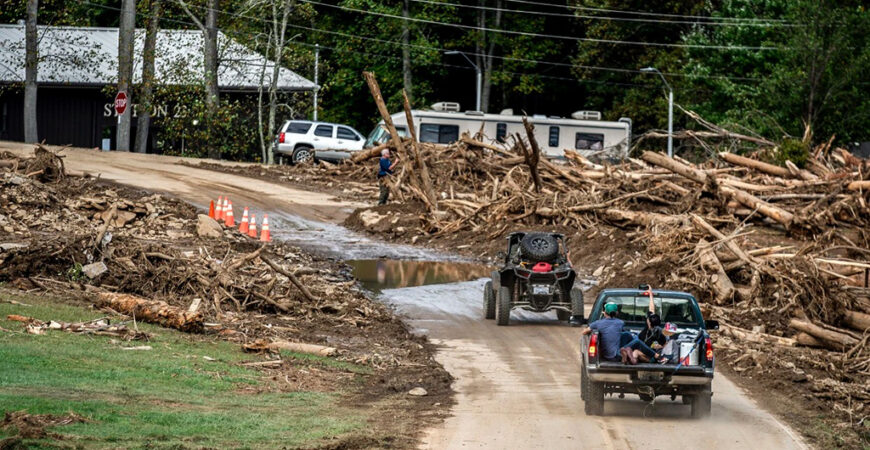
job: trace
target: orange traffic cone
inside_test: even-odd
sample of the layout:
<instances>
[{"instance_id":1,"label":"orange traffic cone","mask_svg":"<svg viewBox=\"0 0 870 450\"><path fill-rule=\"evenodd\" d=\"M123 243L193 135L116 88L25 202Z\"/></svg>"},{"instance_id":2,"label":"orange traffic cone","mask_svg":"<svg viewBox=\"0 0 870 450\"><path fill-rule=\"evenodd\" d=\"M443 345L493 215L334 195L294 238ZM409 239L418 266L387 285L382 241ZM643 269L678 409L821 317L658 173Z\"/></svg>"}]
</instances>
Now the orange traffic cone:
<instances>
[{"instance_id":1,"label":"orange traffic cone","mask_svg":"<svg viewBox=\"0 0 870 450\"><path fill-rule=\"evenodd\" d=\"M227 210L225 212L225 226L230 227L234 227L235 225L232 203L233 202L229 202Z\"/></svg>"},{"instance_id":2,"label":"orange traffic cone","mask_svg":"<svg viewBox=\"0 0 870 450\"><path fill-rule=\"evenodd\" d=\"M249 225L249 212L247 207L245 207L243 213L243 214L239 228L239 230L242 234L246 234L248 233Z\"/></svg>"},{"instance_id":3,"label":"orange traffic cone","mask_svg":"<svg viewBox=\"0 0 870 450\"><path fill-rule=\"evenodd\" d=\"M256 215L251 213L251 217L249 223L248 236L252 238L257 238L257 234Z\"/></svg>"},{"instance_id":4,"label":"orange traffic cone","mask_svg":"<svg viewBox=\"0 0 870 450\"><path fill-rule=\"evenodd\" d=\"M215 207L214 200L211 200L210 202L208 215L209 217L210 218L214 219L215 215Z\"/></svg>"},{"instance_id":5,"label":"orange traffic cone","mask_svg":"<svg viewBox=\"0 0 870 450\"><path fill-rule=\"evenodd\" d=\"M223 203L223 199L220 195L215 206L215 211L213 219L220 221L222 219Z\"/></svg>"},{"instance_id":6,"label":"orange traffic cone","mask_svg":"<svg viewBox=\"0 0 870 450\"><path fill-rule=\"evenodd\" d=\"M263 242L271 242L268 220L268 215L264 215L261 228L260 241Z\"/></svg>"},{"instance_id":7,"label":"orange traffic cone","mask_svg":"<svg viewBox=\"0 0 870 450\"><path fill-rule=\"evenodd\" d=\"M226 219L226 214L229 208L229 201L227 196L223 200L223 205L222 209L221 214L219 217L219 221L225 221Z\"/></svg>"}]
</instances>

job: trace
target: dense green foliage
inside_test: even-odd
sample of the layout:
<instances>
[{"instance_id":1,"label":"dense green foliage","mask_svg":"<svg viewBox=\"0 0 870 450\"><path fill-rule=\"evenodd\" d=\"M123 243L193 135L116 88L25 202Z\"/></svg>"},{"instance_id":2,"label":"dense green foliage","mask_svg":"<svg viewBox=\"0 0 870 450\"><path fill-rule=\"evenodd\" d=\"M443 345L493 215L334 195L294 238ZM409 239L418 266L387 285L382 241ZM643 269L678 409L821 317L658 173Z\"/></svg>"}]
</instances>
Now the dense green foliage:
<instances>
[{"instance_id":1,"label":"dense green foliage","mask_svg":"<svg viewBox=\"0 0 870 450\"><path fill-rule=\"evenodd\" d=\"M486 0L463 2L452 0L222 0L219 24L223 32L272 58L275 52L267 42L272 2L293 1L293 13L287 29L284 65L312 80L315 45L320 47L320 119L348 123L366 134L379 117L360 72L375 71L391 111L399 109L403 83L402 32L408 28L413 106L422 108L436 101L459 101L465 109L474 109L475 71L464 56L445 52L457 49L483 69L490 88L484 102L486 111L497 112L507 107L527 114L567 115L579 109L600 109L608 119L631 117L636 134L666 127L666 97L660 77L638 70L649 65L661 70L674 90L676 103L715 123L742 132L755 133L777 142L788 136L820 143L836 133L839 144L869 140L870 104L868 77L870 70L870 48L867 44L870 16L861 0L568 0L561 2ZM116 26L118 1L61 2L41 1L42 23ZM221 116L236 122L222 130L230 156L253 159L257 149L229 150L258 141L257 133L241 129L256 125L256 95L249 105L237 105ZM196 28L175 1L166 1L165 28ZM278 123L290 117L311 117L310 98L301 98L279 109ZM0 0L0 19L7 23L23 16L23 1ZM677 110L675 129L698 126ZM140 5L137 23L144 23L146 7ZM205 0L189 0L193 8L203 8ZM405 2L410 20L402 19Z\"/></svg>"}]
</instances>

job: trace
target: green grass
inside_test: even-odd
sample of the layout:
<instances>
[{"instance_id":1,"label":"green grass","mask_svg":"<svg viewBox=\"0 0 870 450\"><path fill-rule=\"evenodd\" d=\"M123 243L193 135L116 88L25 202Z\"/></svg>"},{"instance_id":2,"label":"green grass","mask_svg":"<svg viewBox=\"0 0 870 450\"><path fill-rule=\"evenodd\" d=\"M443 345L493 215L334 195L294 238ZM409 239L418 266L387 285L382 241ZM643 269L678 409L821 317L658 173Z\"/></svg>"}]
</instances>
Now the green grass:
<instances>
[{"instance_id":1,"label":"green grass","mask_svg":"<svg viewBox=\"0 0 870 450\"><path fill-rule=\"evenodd\" d=\"M48 430L69 437L63 444L93 448L162 448L239 447L260 448L308 446L363 429L366 418L340 405L338 394L315 392L269 393L253 394L264 382L261 373L237 364L257 357L242 353L238 345L220 341L216 342L146 324L139 324L139 329L155 335L150 342L122 342L106 337L80 335L51 330L43 336L0 331L0 412L24 410L32 414L60 414L75 412L94 421L58 427ZM101 317L100 313L41 297L19 297L0 289L0 327L14 331L23 330L22 324L5 320L8 314L20 314L44 320L79 321ZM301 364L329 365L364 374L366 368L329 360L308 360L308 356L292 355ZM151 351L124 351L121 346L151 345ZM3 300L15 300L33 305L29 307L9 304ZM15 430L0 430L0 438L16 434ZM35 441L27 445L51 445L52 441ZM216 359L208 362L204 356Z\"/></svg>"}]
</instances>

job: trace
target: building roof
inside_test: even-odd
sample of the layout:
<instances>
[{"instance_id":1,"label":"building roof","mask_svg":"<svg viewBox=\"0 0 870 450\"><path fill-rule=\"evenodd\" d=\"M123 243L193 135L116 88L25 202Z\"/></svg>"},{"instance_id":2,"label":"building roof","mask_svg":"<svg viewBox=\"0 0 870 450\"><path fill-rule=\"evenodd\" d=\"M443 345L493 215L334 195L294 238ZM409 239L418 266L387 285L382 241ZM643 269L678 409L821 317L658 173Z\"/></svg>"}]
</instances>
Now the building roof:
<instances>
[{"instance_id":1,"label":"building roof","mask_svg":"<svg viewBox=\"0 0 870 450\"><path fill-rule=\"evenodd\" d=\"M117 83L118 43L118 28L39 26L39 60L38 82L42 84L61 85L85 85L101 86ZM203 34L198 30L159 30L156 46L156 84L183 85L201 83L203 71ZM269 86L274 65L261 55L219 32L218 40L219 70L218 78L220 90L256 90L263 74L263 86ZM0 82L23 82L25 77L25 25L0 24ZM311 91L317 87L314 83L281 66L278 75L277 88L286 91ZM136 28L134 44L134 83L140 83L145 30Z\"/></svg>"}]
</instances>

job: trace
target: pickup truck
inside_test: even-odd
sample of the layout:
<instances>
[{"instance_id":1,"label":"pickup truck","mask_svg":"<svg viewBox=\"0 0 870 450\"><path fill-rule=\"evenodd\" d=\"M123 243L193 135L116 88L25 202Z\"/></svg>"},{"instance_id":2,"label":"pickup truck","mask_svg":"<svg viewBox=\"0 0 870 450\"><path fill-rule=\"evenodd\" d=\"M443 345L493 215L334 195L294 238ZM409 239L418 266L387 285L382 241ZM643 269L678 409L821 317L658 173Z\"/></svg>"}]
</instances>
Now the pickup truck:
<instances>
[{"instance_id":1,"label":"pickup truck","mask_svg":"<svg viewBox=\"0 0 870 450\"><path fill-rule=\"evenodd\" d=\"M684 342L678 364L662 364L655 361L633 365L624 364L620 361L604 361L599 352L600 339L597 330L581 337L581 395L585 403L586 415L603 415L604 395L617 393L621 399L626 394L636 394L644 401L652 402L656 396L669 396L673 399L680 395L683 404L690 404L692 417L698 418L708 416L711 410L712 382L714 374L714 358L711 338L707 331L718 329L718 321L703 319L697 300L690 293L661 290L649 290L646 285L638 289L605 289L600 292L586 322L591 323L603 317L603 308L606 303L612 302L618 305L618 318L625 322L625 331L640 332L646 325L646 316L651 291L656 310L663 323L670 322L677 326L678 332L674 337L683 337Z\"/></svg>"}]
</instances>

